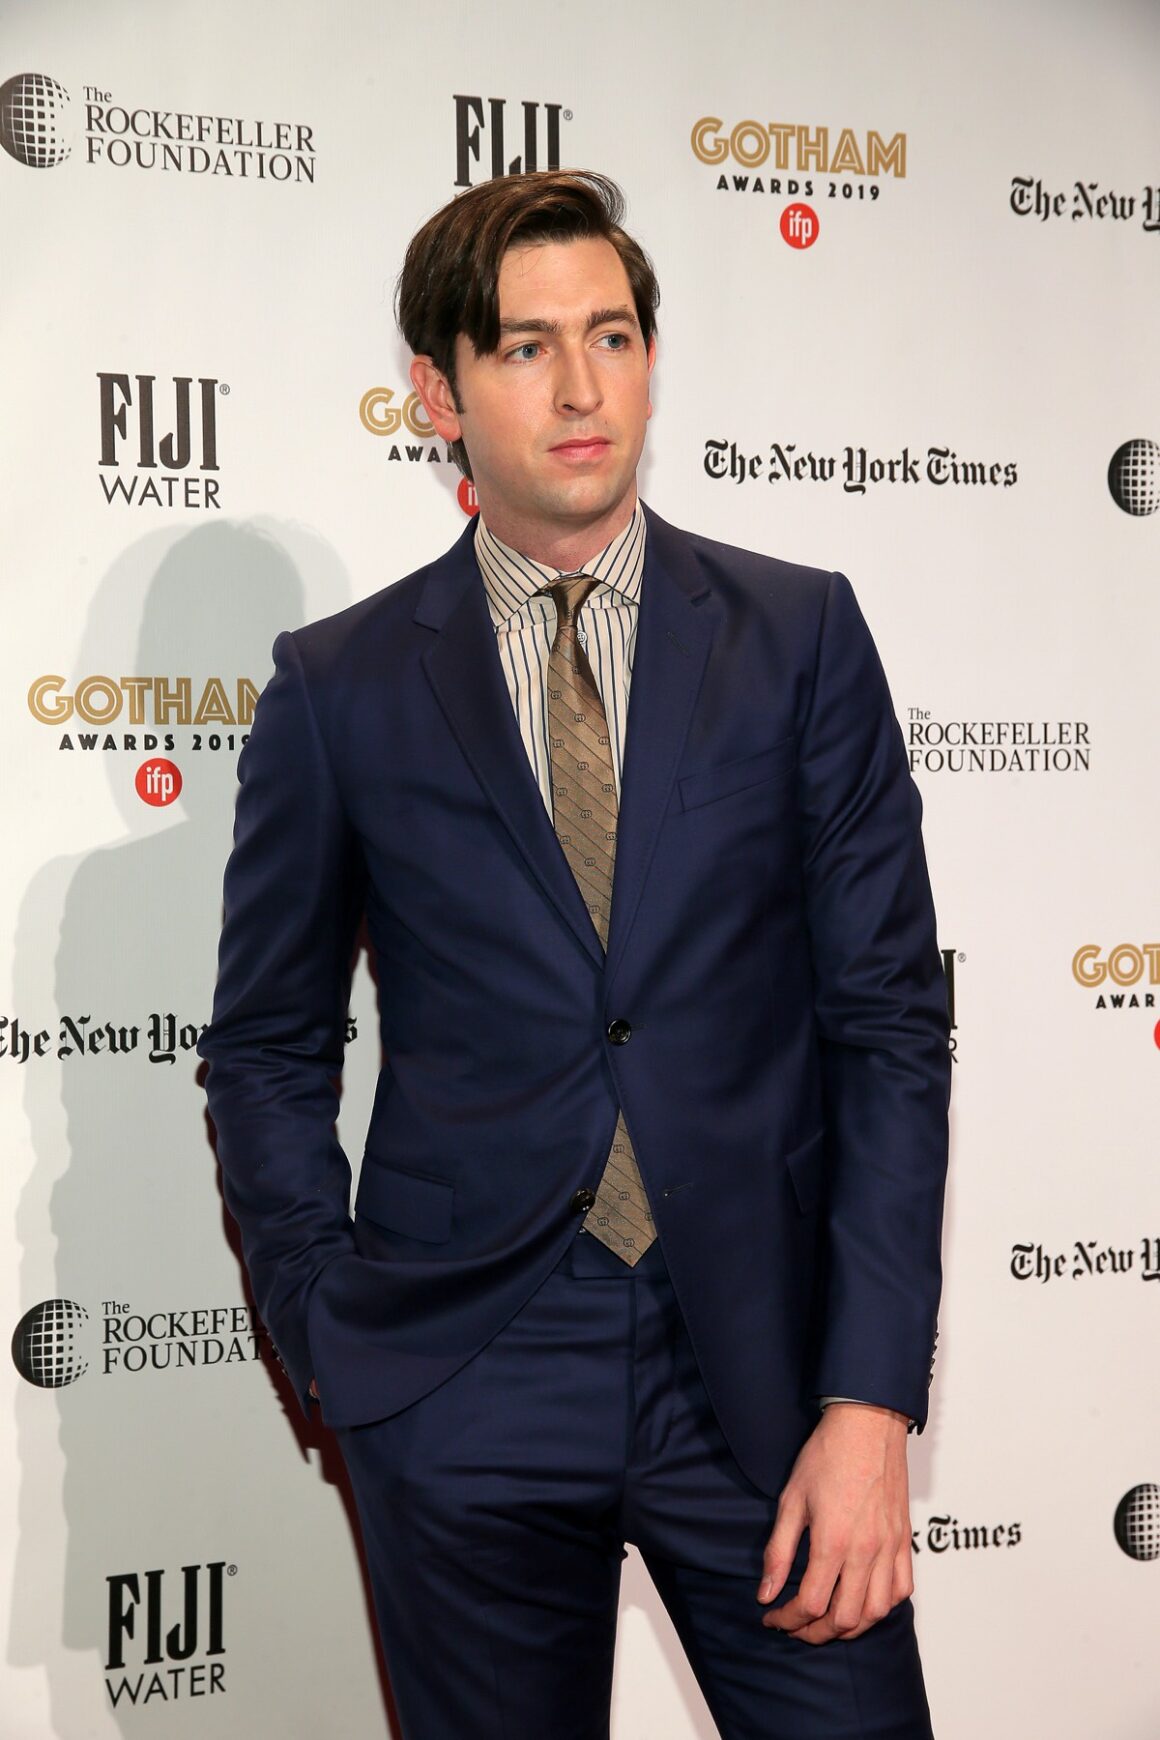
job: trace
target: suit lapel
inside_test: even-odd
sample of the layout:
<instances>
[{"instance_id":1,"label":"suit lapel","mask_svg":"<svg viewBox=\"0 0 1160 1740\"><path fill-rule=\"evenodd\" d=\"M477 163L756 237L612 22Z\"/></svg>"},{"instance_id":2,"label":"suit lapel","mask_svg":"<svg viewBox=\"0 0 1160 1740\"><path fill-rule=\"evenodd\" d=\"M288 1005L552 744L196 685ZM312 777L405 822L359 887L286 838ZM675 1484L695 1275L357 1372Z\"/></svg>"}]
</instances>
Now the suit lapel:
<instances>
[{"instance_id":1,"label":"suit lapel","mask_svg":"<svg viewBox=\"0 0 1160 1740\"><path fill-rule=\"evenodd\" d=\"M484 586L473 551L473 523L443 560L433 565L415 613L416 620L439 631L436 639L423 655L423 664L441 706L465 756L541 888L587 952L599 965L604 954L581 893L558 841L524 748L501 666Z\"/></svg>"},{"instance_id":2,"label":"suit lapel","mask_svg":"<svg viewBox=\"0 0 1160 1740\"><path fill-rule=\"evenodd\" d=\"M608 945L608 974L614 974L626 948L669 798L715 630L708 583L685 538L646 507L648 535L629 700Z\"/></svg>"},{"instance_id":3,"label":"suit lapel","mask_svg":"<svg viewBox=\"0 0 1160 1740\"><path fill-rule=\"evenodd\" d=\"M542 889L594 962L605 964L601 945L534 778L506 687L482 580L474 557L472 524L449 553L430 568L414 619L438 633L422 657L426 673L465 757ZM623 770L607 959L609 975L615 971L632 928L713 637L708 584L681 534L647 509L649 532L635 647Z\"/></svg>"}]
</instances>

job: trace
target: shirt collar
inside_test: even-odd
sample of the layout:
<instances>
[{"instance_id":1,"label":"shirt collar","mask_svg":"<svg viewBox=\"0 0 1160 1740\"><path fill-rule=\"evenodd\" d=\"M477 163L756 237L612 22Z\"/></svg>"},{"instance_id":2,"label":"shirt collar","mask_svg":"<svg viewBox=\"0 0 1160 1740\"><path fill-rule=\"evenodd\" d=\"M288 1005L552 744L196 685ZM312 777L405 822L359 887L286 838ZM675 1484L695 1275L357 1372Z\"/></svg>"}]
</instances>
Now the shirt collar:
<instances>
[{"instance_id":1,"label":"shirt collar","mask_svg":"<svg viewBox=\"0 0 1160 1740\"><path fill-rule=\"evenodd\" d=\"M481 514L477 520L474 544L476 558L484 583L493 622L497 628L516 615L535 593L561 576L562 570L540 564L503 543L487 527ZM635 604L639 604L646 540L646 521L639 499L628 526L593 560L584 565L583 572L597 578Z\"/></svg>"}]
</instances>

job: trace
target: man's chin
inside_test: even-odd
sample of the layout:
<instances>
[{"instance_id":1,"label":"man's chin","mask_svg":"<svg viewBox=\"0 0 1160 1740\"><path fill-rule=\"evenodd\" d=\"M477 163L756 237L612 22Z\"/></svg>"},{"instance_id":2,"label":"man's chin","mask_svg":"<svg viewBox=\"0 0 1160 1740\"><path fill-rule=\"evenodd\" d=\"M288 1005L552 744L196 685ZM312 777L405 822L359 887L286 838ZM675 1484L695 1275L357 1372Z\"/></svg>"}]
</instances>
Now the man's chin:
<instances>
[{"instance_id":1,"label":"man's chin","mask_svg":"<svg viewBox=\"0 0 1160 1740\"><path fill-rule=\"evenodd\" d=\"M560 523L580 527L593 524L615 514L622 505L635 500L634 482L619 480L615 485L606 479L577 479L570 486L547 492L541 505L546 514Z\"/></svg>"}]
</instances>

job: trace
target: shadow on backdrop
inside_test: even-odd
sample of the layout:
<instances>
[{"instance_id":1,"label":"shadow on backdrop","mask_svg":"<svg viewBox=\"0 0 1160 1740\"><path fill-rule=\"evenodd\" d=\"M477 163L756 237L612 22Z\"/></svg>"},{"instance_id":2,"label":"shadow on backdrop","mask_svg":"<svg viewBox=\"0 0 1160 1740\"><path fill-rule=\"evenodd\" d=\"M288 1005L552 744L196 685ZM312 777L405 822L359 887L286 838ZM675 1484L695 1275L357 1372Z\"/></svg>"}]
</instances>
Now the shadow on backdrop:
<instances>
[{"instance_id":1,"label":"shadow on backdrop","mask_svg":"<svg viewBox=\"0 0 1160 1740\"><path fill-rule=\"evenodd\" d=\"M351 1557L339 1513L357 1542L352 1501L331 1435L303 1417L273 1360L246 1358L138 1371L102 1369L105 1320L237 1305L244 1292L235 1230L222 1205L194 1052L183 1045L209 1016L219 927L221 878L231 832L237 753L226 723L174 730L182 794L165 810L145 805L133 787L146 729L164 741L165 724L129 725L124 713L97 735L135 733L139 747L89 751L97 819L110 784L124 831L103 846L46 863L29 887L19 915L13 1007L29 1027L53 1030L69 1015L80 1031L137 1029L128 1053L82 1051L25 1066L25 1106L37 1163L18 1207L18 1236L26 1257L22 1309L44 1298L45 1250L55 1250L55 1293L85 1307L86 1374L53 1392L22 1385L17 1400L21 1485L10 1660L47 1666L55 1734L77 1733L78 1710L93 1714L92 1733L139 1732L143 1713L123 1694L114 1711L104 1685L109 1638L109 1578L122 1575L164 1567L163 1629L184 1621L182 1565L237 1564L225 1604L225 1671L232 1733L261 1733L270 1711L260 1701L305 1656L307 1697L295 1692L296 1733L321 1740L335 1731L323 1701L338 1640L325 1635L330 1595L310 1584ZM148 534L125 550L95 592L70 687L83 675L192 677L194 703L207 676L219 676L229 697L240 675L264 686L274 634L349 603L350 583L332 549L300 525L230 522ZM145 1601L126 1646L125 1677L135 1684L145 1653ZM190 1680L170 1677L177 1660L158 1664L168 1703L188 1696ZM368 1612L367 1635L348 1640L378 1706L377 1688L364 1669L373 1634ZM303 1594L267 1583L281 1553ZM329 1498L303 1491L301 1461L312 1462ZM286 1615L263 1610L272 1592L286 1598ZM195 1702L187 1718L166 1716L173 1735L200 1709ZM302 1503L303 1540L296 1540L294 1502ZM206 1647L204 1602L198 1652Z\"/></svg>"}]
</instances>

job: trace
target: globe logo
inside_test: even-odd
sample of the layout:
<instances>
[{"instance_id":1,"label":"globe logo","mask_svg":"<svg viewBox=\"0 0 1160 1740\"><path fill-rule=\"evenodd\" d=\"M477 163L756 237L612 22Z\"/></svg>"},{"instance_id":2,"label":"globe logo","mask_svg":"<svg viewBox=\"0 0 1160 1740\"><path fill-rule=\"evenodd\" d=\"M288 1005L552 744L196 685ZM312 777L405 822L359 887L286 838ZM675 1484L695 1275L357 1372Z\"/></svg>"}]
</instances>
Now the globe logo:
<instances>
[{"instance_id":1,"label":"globe logo","mask_svg":"<svg viewBox=\"0 0 1160 1740\"><path fill-rule=\"evenodd\" d=\"M33 168L49 168L64 162L72 152L63 125L69 105L69 94L56 80L44 74L26 73L9 78L0 88L0 145L22 165Z\"/></svg>"},{"instance_id":2,"label":"globe logo","mask_svg":"<svg viewBox=\"0 0 1160 1740\"><path fill-rule=\"evenodd\" d=\"M34 1306L19 1322L12 1338L12 1357L18 1371L26 1381L40 1388L53 1389L75 1382L87 1370L88 1362L80 1352L79 1341L82 1327L88 1320L88 1312L73 1300L51 1299Z\"/></svg>"},{"instance_id":3,"label":"globe logo","mask_svg":"<svg viewBox=\"0 0 1160 1740\"><path fill-rule=\"evenodd\" d=\"M1114 1530L1117 1543L1126 1555L1138 1561L1151 1561L1160 1558L1160 1486L1154 1483L1142 1483L1130 1489L1119 1502L1114 1517Z\"/></svg>"},{"instance_id":4,"label":"globe logo","mask_svg":"<svg viewBox=\"0 0 1160 1740\"><path fill-rule=\"evenodd\" d=\"M1108 485L1115 503L1126 513L1134 517L1142 517L1155 512L1160 505L1160 444L1145 438L1137 438L1120 445L1113 456L1108 468Z\"/></svg>"}]
</instances>

